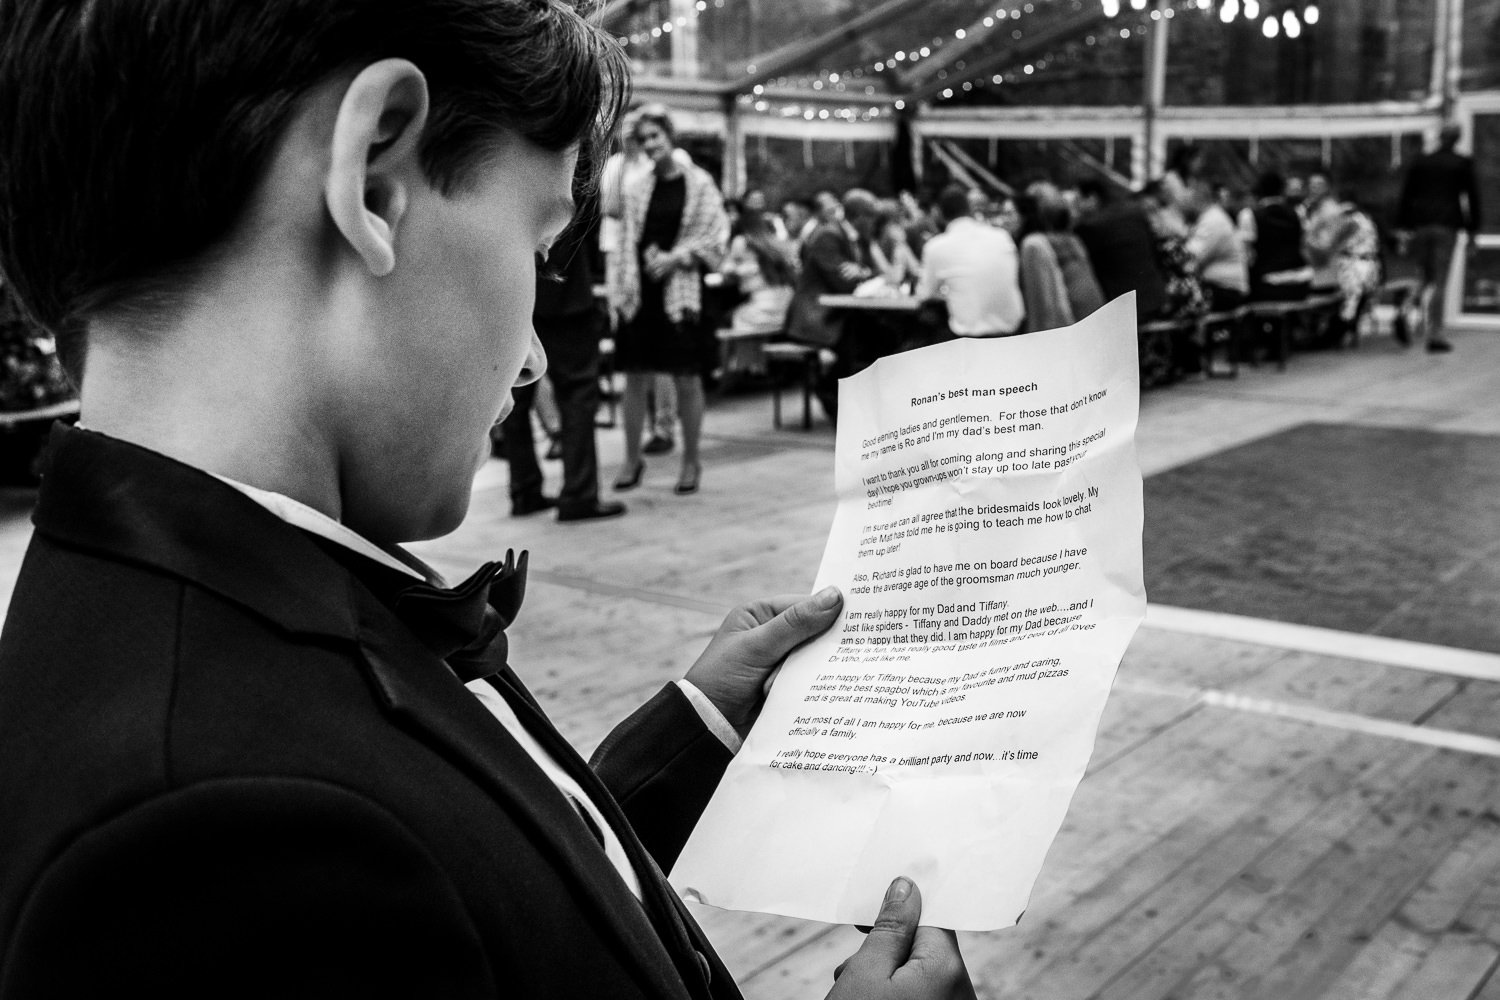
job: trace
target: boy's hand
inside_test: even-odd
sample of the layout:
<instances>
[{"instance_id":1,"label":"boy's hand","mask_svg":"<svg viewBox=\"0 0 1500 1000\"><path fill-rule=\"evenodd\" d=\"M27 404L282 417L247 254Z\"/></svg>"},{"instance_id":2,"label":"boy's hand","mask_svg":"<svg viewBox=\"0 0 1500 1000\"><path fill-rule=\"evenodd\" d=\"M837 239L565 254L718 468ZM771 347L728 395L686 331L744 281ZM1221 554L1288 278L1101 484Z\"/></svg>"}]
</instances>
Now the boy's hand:
<instances>
[{"instance_id":1,"label":"boy's hand","mask_svg":"<svg viewBox=\"0 0 1500 1000\"><path fill-rule=\"evenodd\" d=\"M765 678L796 647L826 630L836 619L843 603L838 589L829 587L811 596L780 596L751 602L734 609L684 678L701 690L741 735L745 734L757 716L763 703Z\"/></svg>"},{"instance_id":2,"label":"boy's hand","mask_svg":"<svg viewBox=\"0 0 1500 1000\"><path fill-rule=\"evenodd\" d=\"M897 878L888 890L876 920L861 948L835 970L835 985L826 1000L970 1000L977 997L958 948L956 936L951 930L917 925L921 914L921 893L909 879Z\"/></svg>"}]
</instances>

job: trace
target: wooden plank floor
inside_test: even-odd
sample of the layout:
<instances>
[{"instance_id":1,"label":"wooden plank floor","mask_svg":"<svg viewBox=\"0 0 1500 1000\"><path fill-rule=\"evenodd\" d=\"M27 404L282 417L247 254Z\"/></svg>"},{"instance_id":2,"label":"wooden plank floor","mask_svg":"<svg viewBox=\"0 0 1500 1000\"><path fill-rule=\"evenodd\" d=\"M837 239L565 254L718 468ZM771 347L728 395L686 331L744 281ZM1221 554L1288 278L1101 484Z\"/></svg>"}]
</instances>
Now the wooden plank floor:
<instances>
[{"instance_id":1,"label":"wooden plank floor","mask_svg":"<svg viewBox=\"0 0 1500 1000\"><path fill-rule=\"evenodd\" d=\"M1500 998L1500 682L1394 665L1361 645L1345 657L1147 626L1125 656L1089 768L1018 928L962 938L981 997L1156 1000L1221 997L1328 1000ZM833 510L831 429L772 431L768 396L751 393L713 401L708 417L702 493L673 497L674 455L653 460L624 520L574 525L508 517L504 467L494 462L480 477L470 519L455 535L419 547L439 567L457 576L509 546L531 550L533 574L511 657L570 740L586 752L638 702L686 669L733 603L760 594L805 590L813 577ZM1500 436L1500 337L1460 333L1453 356L1428 356L1375 337L1355 352L1297 355L1286 373L1248 368L1236 382L1189 383L1150 393L1143 400L1139 447L1146 473L1165 472L1308 422ZM821 997L861 936L851 928L698 907L701 918L751 1000ZM27 533L24 497L0 503L0 590L7 589ZM619 466L619 431L599 432L605 483ZM1484 737L1476 753L1431 745L1445 732ZM1500 598L1500 580L1474 579L1476 607ZM1500 542L1476 536L1476 550Z\"/></svg>"},{"instance_id":2,"label":"wooden plank floor","mask_svg":"<svg viewBox=\"0 0 1500 1000\"><path fill-rule=\"evenodd\" d=\"M1018 929L962 937L980 995L999 998L1466 998L1500 993L1500 814L1496 810L1500 757L1431 747L1418 738L1437 729L1500 739L1500 683L1265 645L1145 628L1124 659L1091 764ZM476 517L457 535L426 550L458 568L473 564L483 541L529 545L540 573L517 634L518 657L571 738L590 748L627 707L685 668L730 604L752 594L804 589L812 579L832 510L830 429L770 431L768 399L754 395L716 401L709 415L703 494L686 500L671 496L672 456L654 462L622 521L578 528L505 517L502 469L476 498ZM1147 474L1173 469L1307 422L1500 435L1500 338L1461 337L1453 365L1376 339L1355 353L1298 355L1287 373L1250 370L1237 383L1185 383L1144 398L1139 450ZM852 928L698 907L698 913L752 1000L821 996L835 967L861 940ZM1282 706L1338 712L1338 725L1311 724L1274 714ZM607 477L620 453L616 432L600 432ZM1203 698L1204 691L1239 696L1260 710L1244 711ZM1397 734L1364 732L1364 719L1389 724Z\"/></svg>"}]
</instances>

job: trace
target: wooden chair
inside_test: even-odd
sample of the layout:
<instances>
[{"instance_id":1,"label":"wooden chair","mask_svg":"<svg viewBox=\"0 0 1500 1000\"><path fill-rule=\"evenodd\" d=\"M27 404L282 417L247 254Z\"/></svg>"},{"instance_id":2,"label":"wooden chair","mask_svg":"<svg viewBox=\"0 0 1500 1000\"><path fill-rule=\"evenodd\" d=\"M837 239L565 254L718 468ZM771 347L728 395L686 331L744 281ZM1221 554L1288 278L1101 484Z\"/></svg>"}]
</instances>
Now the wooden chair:
<instances>
[{"instance_id":1,"label":"wooden chair","mask_svg":"<svg viewBox=\"0 0 1500 1000\"><path fill-rule=\"evenodd\" d=\"M1184 369L1192 366L1180 364L1186 349L1195 355L1199 352L1191 345L1197 333L1197 324L1191 319L1167 319L1147 322L1138 327L1141 387L1145 389L1168 383L1180 377Z\"/></svg>"},{"instance_id":2,"label":"wooden chair","mask_svg":"<svg viewBox=\"0 0 1500 1000\"><path fill-rule=\"evenodd\" d=\"M1302 322L1306 307L1302 300L1252 302L1244 307L1244 327L1249 333L1249 343L1251 362L1255 365L1260 347L1267 343L1273 348L1278 371L1285 370L1290 353L1294 329Z\"/></svg>"},{"instance_id":3,"label":"wooden chair","mask_svg":"<svg viewBox=\"0 0 1500 1000\"><path fill-rule=\"evenodd\" d=\"M716 338L720 346L719 359L719 387L722 391L744 377L760 377L768 373L764 348L773 338L781 335L783 331L774 331L769 333L737 331L731 327L716 330Z\"/></svg>"},{"instance_id":4,"label":"wooden chair","mask_svg":"<svg viewBox=\"0 0 1500 1000\"><path fill-rule=\"evenodd\" d=\"M1387 280L1375 295L1375 305L1389 308L1392 312L1392 334L1399 343L1408 344L1425 336L1426 315L1421 302L1422 282L1413 278Z\"/></svg>"},{"instance_id":5,"label":"wooden chair","mask_svg":"<svg viewBox=\"0 0 1500 1000\"><path fill-rule=\"evenodd\" d=\"M1299 323L1293 332L1294 346L1303 345L1313 347L1342 348L1348 331L1341 332L1335 341L1334 333L1344 300L1342 293L1326 293L1310 297L1303 303L1303 310L1299 318Z\"/></svg>"},{"instance_id":6,"label":"wooden chair","mask_svg":"<svg viewBox=\"0 0 1500 1000\"><path fill-rule=\"evenodd\" d=\"M819 372L819 349L813 346L790 342L766 343L762 349L768 371L772 378L773 408L773 426L778 429L782 426L781 396L784 384L782 375L789 372L793 374L800 385L802 396L802 430L810 430L812 425L811 404Z\"/></svg>"},{"instance_id":7,"label":"wooden chair","mask_svg":"<svg viewBox=\"0 0 1500 1000\"><path fill-rule=\"evenodd\" d=\"M1232 310L1206 313L1198 318L1199 342L1201 353L1201 368L1206 378L1236 378L1239 373L1240 351L1240 334L1245 321L1246 307L1242 307ZM1215 357L1222 350L1225 362L1223 370L1215 366Z\"/></svg>"}]
</instances>

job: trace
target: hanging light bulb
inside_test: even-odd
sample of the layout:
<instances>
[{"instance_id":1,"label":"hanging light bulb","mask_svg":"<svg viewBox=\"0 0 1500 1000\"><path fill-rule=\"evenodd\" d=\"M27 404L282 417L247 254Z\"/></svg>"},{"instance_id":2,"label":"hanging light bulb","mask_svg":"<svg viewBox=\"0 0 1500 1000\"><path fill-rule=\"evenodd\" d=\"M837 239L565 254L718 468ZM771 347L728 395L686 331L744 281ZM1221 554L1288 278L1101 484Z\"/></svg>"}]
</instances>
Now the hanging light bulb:
<instances>
[{"instance_id":1,"label":"hanging light bulb","mask_svg":"<svg viewBox=\"0 0 1500 1000\"><path fill-rule=\"evenodd\" d=\"M1288 38L1294 39L1300 36L1301 32L1301 23L1298 19L1294 11L1288 9L1283 13L1282 20L1282 27L1285 34Z\"/></svg>"},{"instance_id":2,"label":"hanging light bulb","mask_svg":"<svg viewBox=\"0 0 1500 1000\"><path fill-rule=\"evenodd\" d=\"M1305 9L1302 20L1306 24L1310 26L1318 23L1320 14L1319 7L1315 4L1309 4Z\"/></svg>"},{"instance_id":3,"label":"hanging light bulb","mask_svg":"<svg viewBox=\"0 0 1500 1000\"><path fill-rule=\"evenodd\" d=\"M1146 5L1146 0L1131 0L1131 5L1133 9L1138 11L1144 9Z\"/></svg>"},{"instance_id":4,"label":"hanging light bulb","mask_svg":"<svg viewBox=\"0 0 1500 1000\"><path fill-rule=\"evenodd\" d=\"M1258 19L1260 14L1260 5L1258 0L1244 0L1243 7L1244 19L1252 21Z\"/></svg>"},{"instance_id":5,"label":"hanging light bulb","mask_svg":"<svg viewBox=\"0 0 1500 1000\"><path fill-rule=\"evenodd\" d=\"M1105 17L1112 18L1118 15L1120 11L1119 0L1101 0L1102 11Z\"/></svg>"},{"instance_id":6,"label":"hanging light bulb","mask_svg":"<svg viewBox=\"0 0 1500 1000\"><path fill-rule=\"evenodd\" d=\"M1231 23L1240 11L1240 5L1238 0L1225 0L1224 5L1220 9L1220 21L1226 24Z\"/></svg>"},{"instance_id":7,"label":"hanging light bulb","mask_svg":"<svg viewBox=\"0 0 1500 1000\"><path fill-rule=\"evenodd\" d=\"M1280 30L1278 21L1274 15L1268 15L1263 22L1262 27L1263 36L1269 39L1273 39L1277 37Z\"/></svg>"}]
</instances>

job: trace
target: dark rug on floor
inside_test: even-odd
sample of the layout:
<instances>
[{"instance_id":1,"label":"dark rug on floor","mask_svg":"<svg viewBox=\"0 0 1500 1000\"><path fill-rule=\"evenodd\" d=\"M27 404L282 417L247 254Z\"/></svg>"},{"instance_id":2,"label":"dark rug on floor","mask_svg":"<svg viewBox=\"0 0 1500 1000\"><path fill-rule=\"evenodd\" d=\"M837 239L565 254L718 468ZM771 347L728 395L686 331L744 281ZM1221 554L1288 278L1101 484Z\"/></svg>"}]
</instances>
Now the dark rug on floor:
<instances>
[{"instance_id":1,"label":"dark rug on floor","mask_svg":"<svg viewBox=\"0 0 1500 1000\"><path fill-rule=\"evenodd\" d=\"M1500 652L1500 436L1308 423L1148 478L1145 485L1145 567L1147 594L1151 602L1496 652Z\"/></svg>"}]
</instances>

